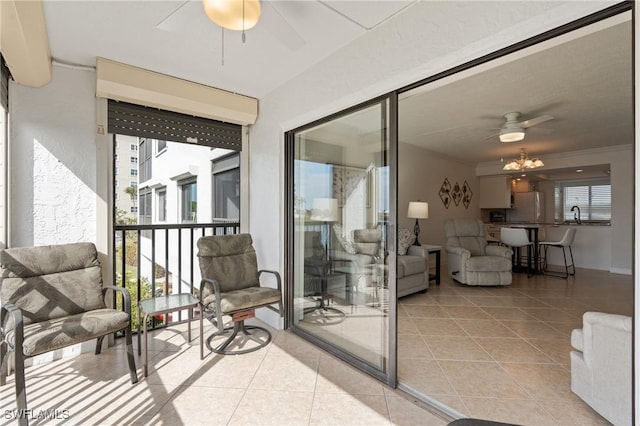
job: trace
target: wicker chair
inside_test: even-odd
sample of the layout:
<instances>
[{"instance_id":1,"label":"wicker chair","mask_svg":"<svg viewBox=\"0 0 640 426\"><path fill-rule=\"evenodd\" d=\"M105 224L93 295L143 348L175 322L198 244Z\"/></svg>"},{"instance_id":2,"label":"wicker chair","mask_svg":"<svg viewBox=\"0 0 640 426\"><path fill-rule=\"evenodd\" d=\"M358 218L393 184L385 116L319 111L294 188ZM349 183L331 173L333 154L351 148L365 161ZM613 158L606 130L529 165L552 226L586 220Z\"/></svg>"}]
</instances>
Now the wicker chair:
<instances>
[{"instance_id":1,"label":"wicker chair","mask_svg":"<svg viewBox=\"0 0 640 426\"><path fill-rule=\"evenodd\" d=\"M224 354L241 354L255 351L268 344L271 339L271 333L264 327L244 325L244 321L254 316L255 308L268 307L283 316L281 285L280 275L276 271L258 270L256 254L250 233L220 236L204 236L197 241L199 262L202 278L199 296L204 310L213 314L218 331L207 339L207 347L215 353ZM234 340L244 338L254 341L257 345L243 349L228 349ZM260 277L264 272L275 276L277 288L260 286ZM214 338L221 335L227 338L214 348L211 343ZM222 315L231 315L233 326L225 327ZM253 330L260 330L267 335L261 340ZM278 304L278 309L274 308L274 304Z\"/></svg>"},{"instance_id":2,"label":"wicker chair","mask_svg":"<svg viewBox=\"0 0 640 426\"><path fill-rule=\"evenodd\" d=\"M14 353L16 399L18 412L26 413L26 397L24 363L27 358L97 338L95 353L99 355L104 337L121 330L125 332L127 360L132 384L138 381L132 346L130 296L125 288L102 285L101 268L97 258L97 252L93 243L74 243L62 245L7 249L0 251L0 298L2 305L0 312L0 362L0 385L4 385L9 367L8 359L9 351ZM105 294L108 289L122 293L124 311L108 308L105 303ZM28 418L23 416L19 424L28 424Z\"/></svg>"}]
</instances>

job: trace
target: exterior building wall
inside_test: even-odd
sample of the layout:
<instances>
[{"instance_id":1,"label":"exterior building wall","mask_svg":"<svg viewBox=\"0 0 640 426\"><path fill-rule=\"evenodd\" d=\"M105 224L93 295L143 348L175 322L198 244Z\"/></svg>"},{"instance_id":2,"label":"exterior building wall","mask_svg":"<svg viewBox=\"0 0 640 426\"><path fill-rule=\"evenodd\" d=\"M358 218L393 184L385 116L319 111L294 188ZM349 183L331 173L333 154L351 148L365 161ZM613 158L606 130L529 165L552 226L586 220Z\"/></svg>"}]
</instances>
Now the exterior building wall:
<instances>
[{"instance_id":1,"label":"exterior building wall","mask_svg":"<svg viewBox=\"0 0 640 426\"><path fill-rule=\"evenodd\" d=\"M213 219L213 208L212 167L213 161L232 153L234 151L174 142L166 142L166 148L158 151L158 141L148 140L152 143L151 166L151 176L138 184L139 195L150 193L151 207L150 224L174 224L185 223L182 217L181 186L186 181L196 180L197 185L197 207L195 223L211 223ZM201 234L199 230L195 233L193 245L191 243L190 230L171 230L166 238L165 231L156 231L153 245L150 232L143 233L141 240L141 272L150 279L152 272L152 261L162 268L166 268L165 250L168 250L168 271L170 275L170 293L189 292L192 281L195 288L199 287L200 275L196 257L197 251L195 244ZM158 193L165 193L165 219L161 220ZM158 290L164 286L165 276L155 278ZM177 233L181 232L180 242ZM155 258L153 254L153 247L155 247ZM181 274L178 280L178 270ZM194 268L190 267L194 261ZM142 223L141 217L138 223Z\"/></svg>"},{"instance_id":2,"label":"exterior building wall","mask_svg":"<svg viewBox=\"0 0 640 426\"><path fill-rule=\"evenodd\" d=\"M137 219L137 198L133 198L126 191L127 188L133 186L137 187L138 183L138 175L132 175L130 170L138 170L138 138L132 136L116 135L116 144L115 151L116 157L114 160L115 167L118 172L114 177L115 193L115 206L126 213L125 217L133 219Z\"/></svg>"}]
</instances>

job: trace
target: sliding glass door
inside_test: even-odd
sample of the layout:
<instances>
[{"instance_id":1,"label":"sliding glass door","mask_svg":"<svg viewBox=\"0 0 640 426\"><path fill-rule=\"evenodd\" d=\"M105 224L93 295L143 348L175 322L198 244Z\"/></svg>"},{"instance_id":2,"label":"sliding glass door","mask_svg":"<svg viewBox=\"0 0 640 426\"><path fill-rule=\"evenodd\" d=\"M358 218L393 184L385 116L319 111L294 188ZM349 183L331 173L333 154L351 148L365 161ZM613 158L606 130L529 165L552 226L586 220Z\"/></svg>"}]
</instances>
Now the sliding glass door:
<instances>
[{"instance_id":1,"label":"sliding glass door","mask_svg":"<svg viewBox=\"0 0 640 426\"><path fill-rule=\"evenodd\" d=\"M390 180L389 141L389 99L376 101L292 132L289 136L291 205L289 239L292 243L289 257L293 272L290 282L290 325L291 329L388 382L390 349L391 313L396 311L391 296L396 292L389 286L392 266L389 245Z\"/></svg>"}]
</instances>

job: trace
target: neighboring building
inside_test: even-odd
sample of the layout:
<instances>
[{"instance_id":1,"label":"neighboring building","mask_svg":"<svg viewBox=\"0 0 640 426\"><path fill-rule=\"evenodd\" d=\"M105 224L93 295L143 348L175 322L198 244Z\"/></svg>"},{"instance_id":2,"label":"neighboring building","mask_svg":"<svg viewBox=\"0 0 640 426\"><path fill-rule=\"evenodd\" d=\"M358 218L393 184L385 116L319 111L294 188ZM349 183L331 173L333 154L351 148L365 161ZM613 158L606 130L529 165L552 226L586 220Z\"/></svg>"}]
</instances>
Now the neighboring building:
<instances>
[{"instance_id":1,"label":"neighboring building","mask_svg":"<svg viewBox=\"0 0 640 426\"><path fill-rule=\"evenodd\" d=\"M139 162L138 139L140 138L130 136L120 135L116 135L115 147L114 168L115 204L116 208L126 213L123 217L137 220L138 214L138 202L134 192L128 192L127 188L137 188L138 184L138 166Z\"/></svg>"},{"instance_id":2,"label":"neighboring building","mask_svg":"<svg viewBox=\"0 0 640 426\"><path fill-rule=\"evenodd\" d=\"M234 151L190 144L143 138L139 139L138 223L164 225L196 223L204 224L225 221L239 222L240 206L240 154ZM197 253L196 247L190 247L191 241L188 229L181 230L182 240L178 243L178 231L174 229L170 231L158 230L153 233L146 231L142 232L141 253L143 258L141 264L142 273L147 276L151 276L152 248L155 246L156 294L160 294L159 288L163 287L166 275L165 266L165 232L169 232L168 240L169 278L168 292L188 291L191 283L191 253ZM181 290L171 284L171 278L177 274L178 266L178 246L182 253ZM199 280L199 271L195 267L193 284L197 287ZM155 242L150 241L155 234Z\"/></svg>"}]
</instances>

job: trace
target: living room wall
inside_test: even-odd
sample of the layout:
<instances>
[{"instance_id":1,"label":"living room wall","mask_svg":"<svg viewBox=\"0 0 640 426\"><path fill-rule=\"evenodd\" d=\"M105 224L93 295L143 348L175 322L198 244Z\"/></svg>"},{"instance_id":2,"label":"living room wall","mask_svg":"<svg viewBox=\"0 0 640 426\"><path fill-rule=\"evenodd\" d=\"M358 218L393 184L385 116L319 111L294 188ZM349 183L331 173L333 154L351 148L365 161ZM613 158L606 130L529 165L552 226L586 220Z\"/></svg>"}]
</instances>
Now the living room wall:
<instances>
[{"instance_id":1,"label":"living room wall","mask_svg":"<svg viewBox=\"0 0 640 426\"><path fill-rule=\"evenodd\" d=\"M429 218L418 221L421 229L419 240L424 243L444 246L446 240L444 232L444 224L446 219L453 218L480 218L478 182L474 166L453 161L442 157L430 151L402 142L399 146L398 204L399 227L413 229L415 219L406 218L408 203L412 201L425 201L429 203ZM457 182L461 187L465 181L469 184L473 195L467 209L461 200L458 204L451 200L447 209L439 195L442 184L446 178L453 187Z\"/></svg>"}]
</instances>

